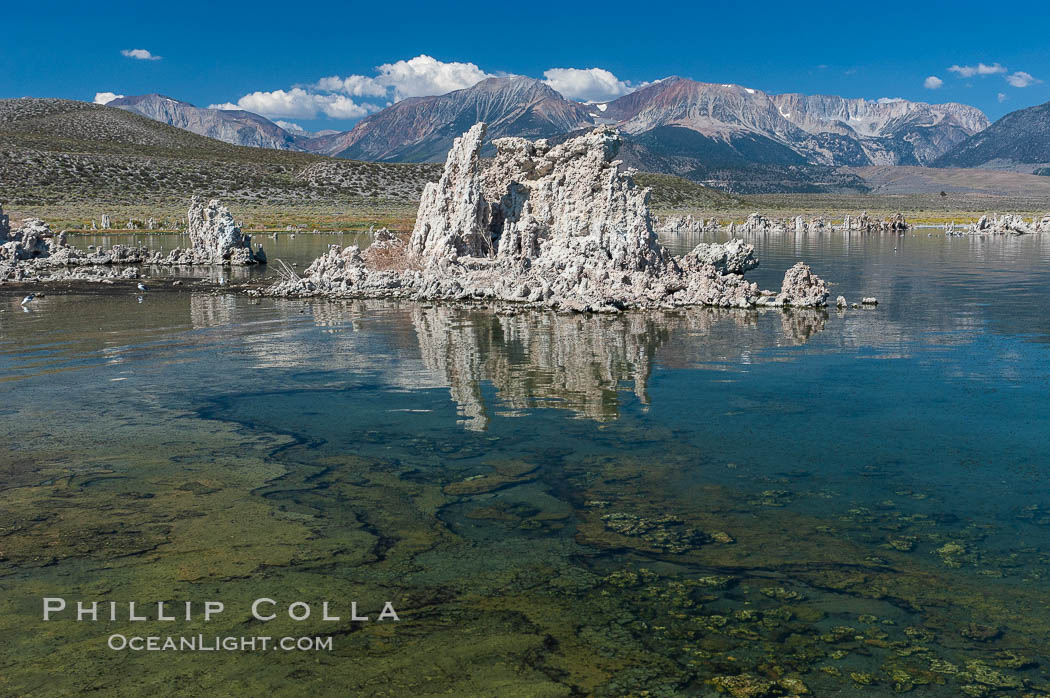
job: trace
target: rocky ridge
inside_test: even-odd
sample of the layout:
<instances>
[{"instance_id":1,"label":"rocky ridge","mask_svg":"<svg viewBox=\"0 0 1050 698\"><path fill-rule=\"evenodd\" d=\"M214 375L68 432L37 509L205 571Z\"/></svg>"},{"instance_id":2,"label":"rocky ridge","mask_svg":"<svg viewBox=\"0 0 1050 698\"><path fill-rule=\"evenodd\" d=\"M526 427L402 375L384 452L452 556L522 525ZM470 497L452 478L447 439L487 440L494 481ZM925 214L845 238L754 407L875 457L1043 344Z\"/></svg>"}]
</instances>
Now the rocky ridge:
<instances>
[{"instance_id":1,"label":"rocky ridge","mask_svg":"<svg viewBox=\"0 0 1050 698\"><path fill-rule=\"evenodd\" d=\"M293 275L267 290L272 296L389 297L459 301L486 300L576 311L614 312L630 308L664 308L695 305L748 308L758 305L825 305L827 288L801 263L788 272L780 293L763 292L741 275L755 264L752 247L735 240L727 250L708 245L679 261L658 244L648 206L648 191L637 188L630 171L622 172L615 156L621 143L619 133L605 126L557 145L514 137L493 140L497 156L482 170L480 156L487 126L479 122L453 142L440 181L425 186L412 235L406 242L387 235L382 243L387 251L403 244L404 269L391 269L372 264L357 247L333 248L309 266L303 279Z\"/></svg>"},{"instance_id":2,"label":"rocky ridge","mask_svg":"<svg viewBox=\"0 0 1050 698\"><path fill-rule=\"evenodd\" d=\"M943 154L932 163L933 167L949 168L953 167L991 169L1040 174L1050 173L1050 101L1042 104L1018 110L1007 114L985 129L978 131Z\"/></svg>"},{"instance_id":3,"label":"rocky ridge","mask_svg":"<svg viewBox=\"0 0 1050 698\"><path fill-rule=\"evenodd\" d=\"M229 110L197 107L192 104L158 94L141 95L118 98L108 102L105 106L139 114L151 119L204 136L237 145L286 150L305 150L297 142L297 137L264 117L244 110Z\"/></svg>"}]
</instances>

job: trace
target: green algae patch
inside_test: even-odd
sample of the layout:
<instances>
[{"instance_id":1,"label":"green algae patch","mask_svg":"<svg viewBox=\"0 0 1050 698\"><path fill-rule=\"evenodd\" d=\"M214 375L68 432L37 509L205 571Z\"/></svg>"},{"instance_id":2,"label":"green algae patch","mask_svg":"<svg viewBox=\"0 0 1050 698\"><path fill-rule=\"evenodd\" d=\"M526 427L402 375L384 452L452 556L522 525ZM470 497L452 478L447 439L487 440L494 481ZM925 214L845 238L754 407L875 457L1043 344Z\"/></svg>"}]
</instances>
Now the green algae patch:
<instances>
[{"instance_id":1,"label":"green algae patch","mask_svg":"<svg viewBox=\"0 0 1050 698\"><path fill-rule=\"evenodd\" d=\"M468 496L488 493L511 486L530 482L536 479L535 472L540 465L521 461L511 460L505 461L486 462L485 465L493 470L493 473L475 475L458 482L448 484L442 489L445 494L451 496Z\"/></svg>"}]
</instances>

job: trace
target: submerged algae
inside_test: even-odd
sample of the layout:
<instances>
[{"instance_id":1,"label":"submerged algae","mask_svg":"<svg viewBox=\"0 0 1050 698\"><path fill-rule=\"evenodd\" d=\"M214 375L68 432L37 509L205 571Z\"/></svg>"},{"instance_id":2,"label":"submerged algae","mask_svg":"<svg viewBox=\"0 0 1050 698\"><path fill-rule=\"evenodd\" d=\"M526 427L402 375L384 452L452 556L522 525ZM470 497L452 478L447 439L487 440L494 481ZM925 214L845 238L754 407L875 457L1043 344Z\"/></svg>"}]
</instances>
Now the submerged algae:
<instances>
[{"instance_id":1,"label":"submerged algae","mask_svg":"<svg viewBox=\"0 0 1050 698\"><path fill-rule=\"evenodd\" d=\"M48 684L54 692L119 691L132 674L139 692L187 691L296 692L390 695L682 695L755 685L778 694L849 692L863 676L865 696L920 689L925 696L1043 690L1049 621L1027 583L1045 565L1038 545L992 546L1002 522L954 520L939 514L939 497L843 494L812 475L821 465L795 463L765 474L743 459L732 469L666 423L646 418L645 382L655 362L652 344L624 342L639 353L609 352L600 340L580 342L573 366L591 366L590 383L562 383L555 337L574 332L611 337L632 327L629 316L610 334L607 320L526 318L508 324L478 311L449 317L470 340L438 373L448 376L405 398L377 388L373 374L351 380L331 367L293 364L309 351L295 305L291 335L279 343L254 337L236 346L253 370L219 374L231 382L216 390L210 373L200 394L136 393L141 376L92 394L81 390L75 371L45 394L65 411L66 427L30 427L2 471L20 474L0 495L12 513L4 523L2 579L19 593L0 601L0 634L14 657L0 677L2 693L27 693ZM403 619L399 624L258 625L245 613L232 613L207 632L287 634L322 633L337 640L332 653L215 656L203 672L200 657L111 654L98 627L55 624L30 637L23 630L36 617L35 597L57 591L96 596L222 597L232 609L260 596L360 599L373 613L391 599ZM529 433L490 418L488 431L455 431L447 394L453 378L483 405L518 401L532 411L549 396L571 411L531 413ZM656 333L724 328L736 315L687 314L649 319ZM1004 579L986 578L970 565L948 567L937 552L951 542L1005 573ZM265 390L258 388L256 367L282 361L295 365ZM400 345L424 355L414 315L397 326ZM56 424L47 410L14 414L12 426ZM314 311L326 338L338 332L341 312ZM1003 629L1001 636L979 640L962 633L971 622ZM207 332L220 313L198 306L194 332ZM188 365L138 365L142 372L186 374ZM666 342L665 366L695 360ZM376 321L364 313L352 319L355 334L373 331ZM915 542L911 552L883 547L889 538ZM408 380L419 381L427 361L418 357ZM365 352L331 351L332 360L353 360ZM578 399L597 384L605 402ZM863 471L892 480L891 465ZM40 567L31 555L48 552ZM717 543L715 531L735 541Z\"/></svg>"}]
</instances>

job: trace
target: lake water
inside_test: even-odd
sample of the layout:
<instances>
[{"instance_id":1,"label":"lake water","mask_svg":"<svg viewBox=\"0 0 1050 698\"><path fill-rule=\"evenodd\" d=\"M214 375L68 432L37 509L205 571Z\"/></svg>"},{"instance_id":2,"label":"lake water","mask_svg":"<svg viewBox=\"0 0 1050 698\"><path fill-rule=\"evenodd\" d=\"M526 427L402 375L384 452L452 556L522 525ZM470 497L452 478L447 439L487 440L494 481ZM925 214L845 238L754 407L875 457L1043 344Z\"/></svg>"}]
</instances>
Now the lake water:
<instances>
[{"instance_id":1,"label":"lake water","mask_svg":"<svg viewBox=\"0 0 1050 698\"><path fill-rule=\"evenodd\" d=\"M0 694L424 695L553 696L791 695L806 687L814 695L1050 695L1050 313L1050 237L945 238L921 232L905 236L754 236L762 266L748 275L765 288L777 288L786 267L803 259L850 301L877 295L878 308L841 311L735 311L704 309L597 317L535 312L507 314L410 303L259 299L188 291L92 297L47 295L23 313L15 297L0 301L0 386L4 449L0 473ZM330 651L150 652L108 648L112 636L329 637ZM304 265L332 243L358 242L350 236L283 235L262 240L270 257ZM77 622L70 610L44 623L41 597L124 602L117 621ZM194 602L191 620L127 622L126 601L145 604ZM277 619L261 623L249 611L256 598L274 599ZM284 609L297 600L311 604L311 618L293 622ZM226 610L206 623L198 609L207 600L223 601ZM376 620L388 600L401 620ZM666 241L678 253L699 241L691 238ZM350 621L350 602L371 621ZM340 621L322 620L322 601Z\"/></svg>"}]
</instances>

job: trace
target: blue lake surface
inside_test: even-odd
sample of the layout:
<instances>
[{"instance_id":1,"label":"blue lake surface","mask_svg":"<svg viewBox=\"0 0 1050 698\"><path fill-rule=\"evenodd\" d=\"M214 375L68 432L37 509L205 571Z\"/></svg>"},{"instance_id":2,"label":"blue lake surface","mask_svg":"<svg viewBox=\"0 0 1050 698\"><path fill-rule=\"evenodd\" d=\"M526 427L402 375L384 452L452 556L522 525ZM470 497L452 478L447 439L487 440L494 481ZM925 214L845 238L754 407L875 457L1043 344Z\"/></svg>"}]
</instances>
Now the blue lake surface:
<instances>
[{"instance_id":1,"label":"blue lake surface","mask_svg":"<svg viewBox=\"0 0 1050 698\"><path fill-rule=\"evenodd\" d=\"M214 691L379 695L795 695L804 687L815 695L1050 695L1050 492L1050 237L945 237L918 230L905 236L752 236L762 266L747 275L764 288L778 288L785 269L802 259L852 303L876 295L875 308L739 311L709 309L585 316L406 303L278 300L193 292L88 296L46 295L24 313L13 296L0 302L0 377L7 453L0 465L0 639L10 650L0 662L0 693L120 691L158 691L176 681L188 695ZM331 635L335 649L321 653L140 653L107 649L106 638L133 625L38 620L42 595L134 601L226 599L227 614L209 626L196 618L164 633ZM390 599L402 615L398 623L255 622L246 609L257 598L356 600L374 612ZM279 240L281 258L303 266L340 235ZM708 236L664 240L676 254L687 251Z\"/></svg>"}]
</instances>

